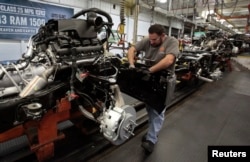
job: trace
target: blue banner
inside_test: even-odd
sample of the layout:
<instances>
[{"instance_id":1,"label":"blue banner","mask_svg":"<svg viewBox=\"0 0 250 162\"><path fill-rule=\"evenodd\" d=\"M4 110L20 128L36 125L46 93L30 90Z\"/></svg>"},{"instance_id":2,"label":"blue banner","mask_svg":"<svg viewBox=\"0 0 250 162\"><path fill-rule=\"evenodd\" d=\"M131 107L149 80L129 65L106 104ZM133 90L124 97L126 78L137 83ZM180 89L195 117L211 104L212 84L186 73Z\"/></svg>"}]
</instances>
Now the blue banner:
<instances>
[{"instance_id":1,"label":"blue banner","mask_svg":"<svg viewBox=\"0 0 250 162\"><path fill-rule=\"evenodd\" d=\"M65 19L69 18L73 16L74 10L71 8L62 7L40 3L33 2L26 0L0 0L0 39L7 39L26 40L31 36L37 33L38 30L40 26L45 24L49 19Z\"/></svg>"}]
</instances>

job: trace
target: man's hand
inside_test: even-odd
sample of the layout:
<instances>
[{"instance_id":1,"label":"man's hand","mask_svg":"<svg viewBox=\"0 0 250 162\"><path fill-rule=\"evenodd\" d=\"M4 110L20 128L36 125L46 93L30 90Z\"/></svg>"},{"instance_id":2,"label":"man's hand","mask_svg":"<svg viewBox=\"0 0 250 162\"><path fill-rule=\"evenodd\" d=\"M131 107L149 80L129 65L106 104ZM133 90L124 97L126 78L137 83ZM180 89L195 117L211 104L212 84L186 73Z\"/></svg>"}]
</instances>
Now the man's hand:
<instances>
[{"instance_id":1,"label":"man's hand","mask_svg":"<svg viewBox=\"0 0 250 162\"><path fill-rule=\"evenodd\" d=\"M142 79L142 80L147 81L149 81L151 77L151 73L147 67L143 67L139 69L138 68L138 72L141 72L143 74Z\"/></svg>"},{"instance_id":2,"label":"man's hand","mask_svg":"<svg viewBox=\"0 0 250 162\"><path fill-rule=\"evenodd\" d=\"M149 69L145 67L143 67L139 70L144 74L150 75L150 73L151 73Z\"/></svg>"},{"instance_id":3,"label":"man's hand","mask_svg":"<svg viewBox=\"0 0 250 162\"><path fill-rule=\"evenodd\" d=\"M129 69L134 69L135 67L135 65L133 64L129 64Z\"/></svg>"}]
</instances>

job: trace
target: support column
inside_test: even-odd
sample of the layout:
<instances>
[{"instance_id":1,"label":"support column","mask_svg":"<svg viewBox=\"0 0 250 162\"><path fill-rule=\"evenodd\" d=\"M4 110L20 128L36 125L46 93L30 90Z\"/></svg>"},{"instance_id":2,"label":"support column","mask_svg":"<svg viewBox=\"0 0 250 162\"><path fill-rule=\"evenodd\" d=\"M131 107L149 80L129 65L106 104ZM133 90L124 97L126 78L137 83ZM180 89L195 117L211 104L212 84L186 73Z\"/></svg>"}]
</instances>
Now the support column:
<instances>
[{"instance_id":1,"label":"support column","mask_svg":"<svg viewBox=\"0 0 250 162\"><path fill-rule=\"evenodd\" d=\"M172 18L170 18L168 19L169 23L169 27L168 36L171 36L172 30Z\"/></svg>"},{"instance_id":2,"label":"support column","mask_svg":"<svg viewBox=\"0 0 250 162\"><path fill-rule=\"evenodd\" d=\"M133 43L135 44L137 41L137 37L138 23L139 8L139 0L136 0L135 10L134 15L134 22L133 37Z\"/></svg>"},{"instance_id":3,"label":"support column","mask_svg":"<svg viewBox=\"0 0 250 162\"><path fill-rule=\"evenodd\" d=\"M245 30L246 33L249 33L250 19L250 5L249 3L248 8L249 14L247 18L247 24Z\"/></svg>"}]
</instances>

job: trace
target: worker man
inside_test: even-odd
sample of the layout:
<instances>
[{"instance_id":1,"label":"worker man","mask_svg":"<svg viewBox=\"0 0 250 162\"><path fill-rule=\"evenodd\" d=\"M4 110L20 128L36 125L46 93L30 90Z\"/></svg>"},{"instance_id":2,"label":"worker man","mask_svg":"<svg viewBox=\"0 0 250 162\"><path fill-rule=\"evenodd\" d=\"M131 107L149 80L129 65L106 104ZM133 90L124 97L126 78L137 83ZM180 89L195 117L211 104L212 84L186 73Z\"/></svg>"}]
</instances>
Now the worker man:
<instances>
[{"instance_id":1,"label":"worker man","mask_svg":"<svg viewBox=\"0 0 250 162\"><path fill-rule=\"evenodd\" d=\"M148 63L149 67L148 72L150 73L154 73L162 70L166 70L170 71L171 76L169 80L167 92L167 98L172 97L173 91L175 84L174 65L177 58L179 54L179 47L177 38L167 36L163 26L159 24L154 24L149 27L148 31L149 35L138 42L133 46L129 48L128 53L129 68L135 68L135 54L137 51L141 51L145 52L145 60L150 60L150 61L146 61L146 65ZM158 135L162 127L165 118L164 114L165 114L166 107L169 103L169 98L165 103L166 106L162 107L161 111L157 111L155 108L148 105L146 107L147 112L149 117L148 122L149 124L147 133L143 136L141 145L144 149L146 153L152 153L154 149L154 145L158 142Z\"/></svg>"}]
</instances>

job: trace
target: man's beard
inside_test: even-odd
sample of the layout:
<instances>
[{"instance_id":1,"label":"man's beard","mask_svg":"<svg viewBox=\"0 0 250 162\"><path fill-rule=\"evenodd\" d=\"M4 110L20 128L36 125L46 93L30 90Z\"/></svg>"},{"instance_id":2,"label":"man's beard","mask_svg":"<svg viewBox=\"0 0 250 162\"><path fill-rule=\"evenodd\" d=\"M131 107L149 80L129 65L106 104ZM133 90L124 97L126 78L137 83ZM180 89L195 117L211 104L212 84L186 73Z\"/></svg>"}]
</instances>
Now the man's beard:
<instances>
[{"instance_id":1,"label":"man's beard","mask_svg":"<svg viewBox=\"0 0 250 162\"><path fill-rule=\"evenodd\" d=\"M161 46L162 42L162 39L159 40L161 41L157 44L149 44L153 47L157 47Z\"/></svg>"}]
</instances>

